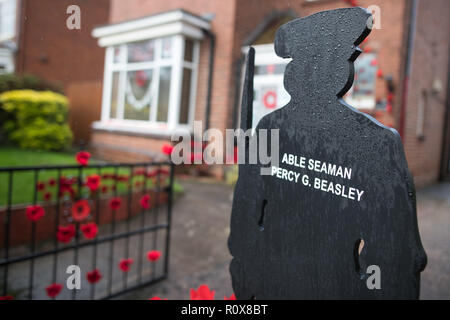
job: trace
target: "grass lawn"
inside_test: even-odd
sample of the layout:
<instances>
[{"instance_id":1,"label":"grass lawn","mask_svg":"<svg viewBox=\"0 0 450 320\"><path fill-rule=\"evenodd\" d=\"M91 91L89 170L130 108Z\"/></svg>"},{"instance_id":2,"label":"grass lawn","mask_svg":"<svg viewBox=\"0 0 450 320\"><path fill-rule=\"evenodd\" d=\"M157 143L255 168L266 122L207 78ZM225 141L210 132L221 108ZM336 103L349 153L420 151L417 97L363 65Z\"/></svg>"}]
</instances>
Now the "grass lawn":
<instances>
[{"instance_id":1,"label":"grass lawn","mask_svg":"<svg viewBox=\"0 0 450 320\"><path fill-rule=\"evenodd\" d=\"M10 147L0 147L0 167L29 166L54 165L76 165L75 153L70 153L26 150ZM13 174L13 183L12 204L21 204L33 202L35 191L36 181L34 171L18 171ZM9 173L5 172L0 172L0 207L4 206L7 202L9 179L8 180ZM57 170L40 170L38 173L37 181L47 182L51 178L57 178ZM98 169L88 167L83 169L83 177L94 173L101 174L111 174L115 173L115 168L103 168L100 173ZM78 176L78 169L63 169L60 174L66 177ZM127 191L127 187L126 183L118 182L117 187L118 193L122 193ZM116 174L123 175L130 175L130 168L119 168ZM48 187L47 185L46 190L52 193L52 200L56 200L56 187ZM178 184L174 184L174 189L175 193L182 192L182 188ZM102 181L102 185L108 186L114 183L110 180L106 181ZM37 200L41 201L44 192L37 192ZM143 176L133 178L133 184L137 181L143 181ZM152 180L148 178L147 185L148 189L152 187ZM90 163L99 163L91 159Z\"/></svg>"}]
</instances>

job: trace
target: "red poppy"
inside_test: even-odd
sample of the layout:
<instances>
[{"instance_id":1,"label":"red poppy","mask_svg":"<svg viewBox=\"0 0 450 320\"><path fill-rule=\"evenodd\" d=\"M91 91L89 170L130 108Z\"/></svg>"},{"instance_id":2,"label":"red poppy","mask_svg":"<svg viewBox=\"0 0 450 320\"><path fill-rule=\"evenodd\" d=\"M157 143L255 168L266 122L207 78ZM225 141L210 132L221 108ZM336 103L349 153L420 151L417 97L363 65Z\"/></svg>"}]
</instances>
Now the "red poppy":
<instances>
[{"instance_id":1,"label":"red poppy","mask_svg":"<svg viewBox=\"0 0 450 320\"><path fill-rule=\"evenodd\" d=\"M363 49L364 53L369 53L373 51L372 47L368 46L367 46Z\"/></svg>"},{"instance_id":2,"label":"red poppy","mask_svg":"<svg viewBox=\"0 0 450 320\"><path fill-rule=\"evenodd\" d=\"M154 296L154 297L147 299L150 300L166 300L168 299L163 299L157 296Z\"/></svg>"},{"instance_id":3,"label":"red poppy","mask_svg":"<svg viewBox=\"0 0 450 320\"><path fill-rule=\"evenodd\" d=\"M129 176L127 175L120 175L116 177L117 181L120 181L125 182L129 180Z\"/></svg>"},{"instance_id":4,"label":"red poppy","mask_svg":"<svg viewBox=\"0 0 450 320\"><path fill-rule=\"evenodd\" d=\"M43 182L38 182L36 185L37 190L41 191L45 189L45 183Z\"/></svg>"},{"instance_id":5,"label":"red poppy","mask_svg":"<svg viewBox=\"0 0 450 320\"><path fill-rule=\"evenodd\" d=\"M52 195L51 192L47 192L43 195L43 199L46 201L49 201L50 200Z\"/></svg>"},{"instance_id":6,"label":"red poppy","mask_svg":"<svg viewBox=\"0 0 450 320\"><path fill-rule=\"evenodd\" d=\"M58 241L62 243L66 243L70 242L73 237L75 236L76 230L74 225L72 224L70 224L65 227L63 226L59 226L58 229L57 234L56 236Z\"/></svg>"},{"instance_id":7,"label":"red poppy","mask_svg":"<svg viewBox=\"0 0 450 320\"><path fill-rule=\"evenodd\" d=\"M72 207L72 216L74 220L78 222L82 221L88 217L90 213L90 207L88 201L84 199L81 199L74 203Z\"/></svg>"},{"instance_id":8,"label":"red poppy","mask_svg":"<svg viewBox=\"0 0 450 320\"><path fill-rule=\"evenodd\" d=\"M110 199L109 205L112 210L116 210L120 208L122 200L120 199L122 198L117 197Z\"/></svg>"},{"instance_id":9,"label":"red poppy","mask_svg":"<svg viewBox=\"0 0 450 320\"><path fill-rule=\"evenodd\" d=\"M98 269L96 269L92 271L87 273L87 276L86 276L89 283L93 284L99 282L101 280L102 276L102 275Z\"/></svg>"},{"instance_id":10,"label":"red poppy","mask_svg":"<svg viewBox=\"0 0 450 320\"><path fill-rule=\"evenodd\" d=\"M59 195L60 197L63 196L66 192L69 193L72 198L75 196L75 192L73 188L72 189L72 184L74 184L76 182L74 178L70 178L62 177L60 179L60 188Z\"/></svg>"},{"instance_id":11,"label":"red poppy","mask_svg":"<svg viewBox=\"0 0 450 320\"><path fill-rule=\"evenodd\" d=\"M108 174L102 174L102 179L105 179L106 180L110 178L110 175Z\"/></svg>"},{"instance_id":12,"label":"red poppy","mask_svg":"<svg viewBox=\"0 0 450 320\"><path fill-rule=\"evenodd\" d=\"M161 169L157 171L159 172L158 173L161 175L169 175L170 171L169 173L169 170L165 169Z\"/></svg>"},{"instance_id":13,"label":"red poppy","mask_svg":"<svg viewBox=\"0 0 450 320\"><path fill-rule=\"evenodd\" d=\"M48 181L49 186L55 186L56 184L56 179L52 178L51 177Z\"/></svg>"},{"instance_id":14,"label":"red poppy","mask_svg":"<svg viewBox=\"0 0 450 320\"><path fill-rule=\"evenodd\" d=\"M236 299L234 292L231 296L230 294L230 297L228 297L224 296L224 300L236 300Z\"/></svg>"},{"instance_id":15,"label":"red poppy","mask_svg":"<svg viewBox=\"0 0 450 320\"><path fill-rule=\"evenodd\" d=\"M95 192L99 187L101 182L101 179L99 175L95 174L94 174L87 177L87 181L86 184L91 191L91 192Z\"/></svg>"},{"instance_id":16,"label":"red poppy","mask_svg":"<svg viewBox=\"0 0 450 320\"><path fill-rule=\"evenodd\" d=\"M115 191L117 189L116 185L113 185L110 187L112 191Z\"/></svg>"},{"instance_id":17,"label":"red poppy","mask_svg":"<svg viewBox=\"0 0 450 320\"><path fill-rule=\"evenodd\" d=\"M140 181L135 181L135 184L134 184L136 188L139 188L142 184L142 182Z\"/></svg>"},{"instance_id":18,"label":"red poppy","mask_svg":"<svg viewBox=\"0 0 450 320\"><path fill-rule=\"evenodd\" d=\"M75 197L75 190L70 186L65 186L60 188L59 195L60 197L64 196L65 193L69 193L70 197L73 198Z\"/></svg>"},{"instance_id":19,"label":"red poppy","mask_svg":"<svg viewBox=\"0 0 450 320\"><path fill-rule=\"evenodd\" d=\"M387 103L386 107L386 111L389 113L393 112L392 111L392 107L391 103Z\"/></svg>"},{"instance_id":20,"label":"red poppy","mask_svg":"<svg viewBox=\"0 0 450 320\"><path fill-rule=\"evenodd\" d=\"M35 222L42 218L45 214L45 212L42 206L38 205L31 205L26 208L26 215L29 220Z\"/></svg>"},{"instance_id":21,"label":"red poppy","mask_svg":"<svg viewBox=\"0 0 450 320\"><path fill-rule=\"evenodd\" d=\"M87 223L81 226L81 230L86 239L92 239L96 237L98 232L98 227L95 223L91 222L89 223Z\"/></svg>"},{"instance_id":22,"label":"red poppy","mask_svg":"<svg viewBox=\"0 0 450 320\"><path fill-rule=\"evenodd\" d=\"M146 178L151 178L155 177L158 173L158 172L157 170L154 170L147 172L146 176L148 177Z\"/></svg>"},{"instance_id":23,"label":"red poppy","mask_svg":"<svg viewBox=\"0 0 450 320\"><path fill-rule=\"evenodd\" d=\"M57 296L61 291L63 287L62 285L58 283L54 283L46 287L46 291L48 296L51 298L53 298Z\"/></svg>"},{"instance_id":24,"label":"red poppy","mask_svg":"<svg viewBox=\"0 0 450 320\"><path fill-rule=\"evenodd\" d=\"M163 153L167 155L171 155L172 152L174 148L172 145L168 144L164 144L161 149Z\"/></svg>"},{"instance_id":25,"label":"red poppy","mask_svg":"<svg viewBox=\"0 0 450 320\"><path fill-rule=\"evenodd\" d=\"M378 78L382 78L383 76L383 71L380 69L378 69L377 72L377 76Z\"/></svg>"},{"instance_id":26,"label":"red poppy","mask_svg":"<svg viewBox=\"0 0 450 320\"><path fill-rule=\"evenodd\" d=\"M14 299L13 296L9 295L4 295L6 296L0 296L0 300L12 300Z\"/></svg>"},{"instance_id":27,"label":"red poppy","mask_svg":"<svg viewBox=\"0 0 450 320\"><path fill-rule=\"evenodd\" d=\"M102 186L101 191L103 193L107 193L108 191L108 186Z\"/></svg>"},{"instance_id":28,"label":"red poppy","mask_svg":"<svg viewBox=\"0 0 450 320\"><path fill-rule=\"evenodd\" d=\"M207 285L203 284L204 285L200 285L197 290L191 289L190 292L190 299L193 300L214 300L215 291L210 290L210 289Z\"/></svg>"},{"instance_id":29,"label":"red poppy","mask_svg":"<svg viewBox=\"0 0 450 320\"><path fill-rule=\"evenodd\" d=\"M76 160L79 164L83 166L87 166L88 165L91 154L89 152L83 151L81 151L76 154Z\"/></svg>"},{"instance_id":30,"label":"red poppy","mask_svg":"<svg viewBox=\"0 0 450 320\"><path fill-rule=\"evenodd\" d=\"M161 252L156 250L152 250L147 253L147 259L152 262L154 262L158 260L161 256Z\"/></svg>"},{"instance_id":31,"label":"red poppy","mask_svg":"<svg viewBox=\"0 0 450 320\"><path fill-rule=\"evenodd\" d=\"M389 93L387 97L388 102L392 102L394 97L393 93Z\"/></svg>"},{"instance_id":32,"label":"red poppy","mask_svg":"<svg viewBox=\"0 0 450 320\"><path fill-rule=\"evenodd\" d=\"M136 171L135 169L134 175L139 176L140 176L145 174L145 170L143 169L137 169Z\"/></svg>"},{"instance_id":33,"label":"red poppy","mask_svg":"<svg viewBox=\"0 0 450 320\"><path fill-rule=\"evenodd\" d=\"M142 196L140 200L140 204L143 209L149 209L150 207L150 195L146 194Z\"/></svg>"},{"instance_id":34,"label":"red poppy","mask_svg":"<svg viewBox=\"0 0 450 320\"><path fill-rule=\"evenodd\" d=\"M128 272L130 270L131 266L132 265L134 261L134 260L130 258L128 259L122 259L119 263L119 268L124 272Z\"/></svg>"}]
</instances>

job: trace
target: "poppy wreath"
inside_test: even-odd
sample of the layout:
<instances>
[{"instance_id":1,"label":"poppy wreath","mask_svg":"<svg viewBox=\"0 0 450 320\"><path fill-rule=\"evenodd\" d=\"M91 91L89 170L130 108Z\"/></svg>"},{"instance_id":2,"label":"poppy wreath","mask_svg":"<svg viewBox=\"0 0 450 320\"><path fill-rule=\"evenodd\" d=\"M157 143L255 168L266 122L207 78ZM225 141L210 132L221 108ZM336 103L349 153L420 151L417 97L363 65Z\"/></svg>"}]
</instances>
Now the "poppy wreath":
<instances>
[{"instance_id":1,"label":"poppy wreath","mask_svg":"<svg viewBox=\"0 0 450 320\"><path fill-rule=\"evenodd\" d=\"M90 207L88 202L86 199L82 199L75 202L72 207L72 217L76 222L80 222L84 220L89 216L90 212Z\"/></svg>"}]
</instances>

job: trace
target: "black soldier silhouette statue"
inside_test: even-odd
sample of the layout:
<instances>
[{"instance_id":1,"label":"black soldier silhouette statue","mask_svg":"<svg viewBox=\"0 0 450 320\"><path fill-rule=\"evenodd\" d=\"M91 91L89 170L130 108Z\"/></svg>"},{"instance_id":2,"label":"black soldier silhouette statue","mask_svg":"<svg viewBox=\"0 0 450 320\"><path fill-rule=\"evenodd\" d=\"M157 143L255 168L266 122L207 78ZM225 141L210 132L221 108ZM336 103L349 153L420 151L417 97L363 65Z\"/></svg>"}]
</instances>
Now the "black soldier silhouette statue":
<instances>
[{"instance_id":1,"label":"black soldier silhouette statue","mask_svg":"<svg viewBox=\"0 0 450 320\"><path fill-rule=\"evenodd\" d=\"M395 130L384 126L371 117L358 111L345 103L341 97L351 88L354 75L353 63L360 53L358 45L370 34L371 13L364 9L356 7L321 12L286 23L277 30L275 42L275 53L282 58L292 58L285 71L284 86L292 98L288 104L262 118L255 131L252 139L258 139L258 129L279 129L279 164L241 164L233 202L229 248L233 258L230 267L234 291L238 299L418 299L420 289L420 273L426 266L426 256L421 243L417 222L414 184L407 165L400 136ZM253 90L252 84L254 52L251 48L248 58L241 114L241 129L251 128ZM269 168L269 175L261 175L261 167Z\"/></svg>"}]
</instances>

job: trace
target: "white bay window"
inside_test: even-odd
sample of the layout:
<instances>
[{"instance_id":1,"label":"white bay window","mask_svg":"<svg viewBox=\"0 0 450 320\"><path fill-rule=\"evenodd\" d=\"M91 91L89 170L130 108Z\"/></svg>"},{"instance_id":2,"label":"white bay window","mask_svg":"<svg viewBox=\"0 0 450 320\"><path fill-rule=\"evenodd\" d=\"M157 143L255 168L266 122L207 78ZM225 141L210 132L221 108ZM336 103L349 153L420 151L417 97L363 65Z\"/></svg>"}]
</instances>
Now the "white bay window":
<instances>
[{"instance_id":1,"label":"white bay window","mask_svg":"<svg viewBox=\"0 0 450 320\"><path fill-rule=\"evenodd\" d=\"M99 44L106 47L105 66L101 121L94 123L94 128L142 133L169 134L178 128L190 128L194 115L195 99L199 54L199 42L203 36L202 29L209 29L209 22L180 10L154 16L95 29L92 34L99 39Z\"/></svg>"}]
</instances>

